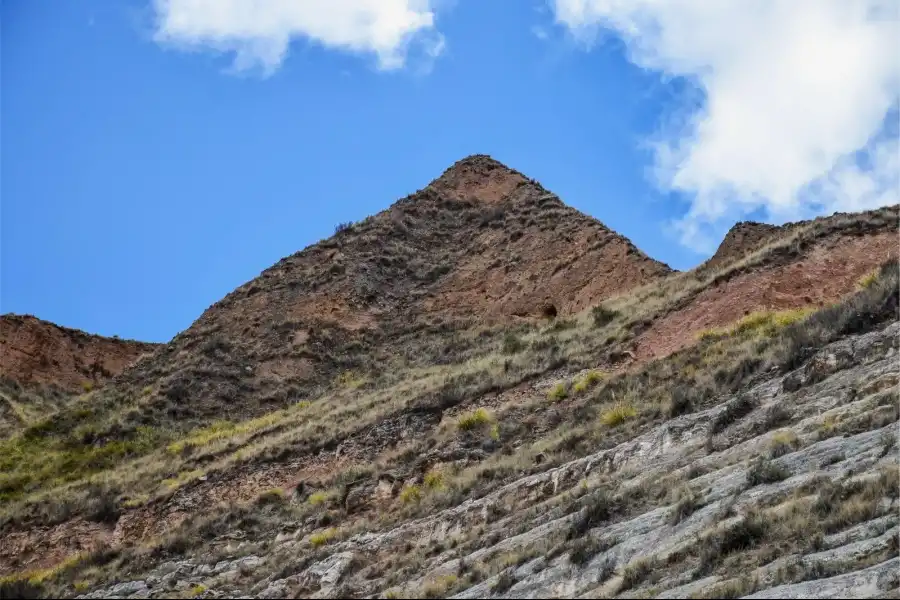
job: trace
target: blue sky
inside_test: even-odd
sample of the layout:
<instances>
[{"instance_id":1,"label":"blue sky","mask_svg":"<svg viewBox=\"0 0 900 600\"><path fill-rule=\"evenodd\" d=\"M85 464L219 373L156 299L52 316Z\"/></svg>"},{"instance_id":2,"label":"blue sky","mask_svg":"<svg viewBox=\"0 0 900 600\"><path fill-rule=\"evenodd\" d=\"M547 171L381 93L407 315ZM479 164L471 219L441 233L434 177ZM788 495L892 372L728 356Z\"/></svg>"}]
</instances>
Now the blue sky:
<instances>
[{"instance_id":1,"label":"blue sky","mask_svg":"<svg viewBox=\"0 0 900 600\"><path fill-rule=\"evenodd\" d=\"M161 39L160 5L142 1L112 2L3 1L0 28L2 59L2 165L0 169L0 312L26 313L94 333L163 342L185 328L210 305L281 258L330 235L337 222L362 219L425 185L453 162L471 153L486 153L540 181L569 204L603 221L653 257L682 270L700 262L712 247L689 243L698 223L717 236L738 218L807 214L807 207L776 214L771 204L742 202L739 191L723 210L705 208L700 198L721 187L703 188L708 162L683 176L653 177L665 166L661 149L649 144L711 99L709 86L692 71L651 64L630 52L632 41L598 33L591 15L567 15L560 2L440 2L433 10L429 49L389 54L384 47L347 49L319 30L305 37L302 22L291 31L287 54L246 67L226 45L206 39ZM784 177L768 187L776 197Z\"/></svg>"}]
</instances>

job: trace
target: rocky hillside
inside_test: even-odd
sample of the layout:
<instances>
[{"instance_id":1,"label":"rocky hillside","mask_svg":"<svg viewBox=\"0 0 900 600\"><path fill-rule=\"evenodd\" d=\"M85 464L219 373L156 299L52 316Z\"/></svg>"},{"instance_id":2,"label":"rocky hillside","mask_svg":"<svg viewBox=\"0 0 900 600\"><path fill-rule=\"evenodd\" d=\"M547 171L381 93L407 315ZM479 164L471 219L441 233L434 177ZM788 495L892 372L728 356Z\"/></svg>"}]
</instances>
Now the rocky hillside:
<instances>
[{"instance_id":1,"label":"rocky hillside","mask_svg":"<svg viewBox=\"0 0 900 600\"><path fill-rule=\"evenodd\" d=\"M744 221L736 224L730 229L712 257L705 262L706 267L713 267L737 260L757 249L784 232L783 228L773 225L749 221Z\"/></svg>"},{"instance_id":2,"label":"rocky hillside","mask_svg":"<svg viewBox=\"0 0 900 600\"><path fill-rule=\"evenodd\" d=\"M142 418L184 429L218 420L224 411L250 418L321 394L346 372L371 379L391 370L427 367L448 360L445 342L450 333L492 323L533 323L547 318L570 316L603 300L671 273L668 267L647 257L629 242L594 219L571 208L543 187L488 157L479 155L462 159L424 189L396 202L389 209L355 224L344 224L332 237L285 258L208 309L190 328L177 336L163 351L128 373L129 393L135 395L150 385L155 391L141 403Z\"/></svg>"},{"instance_id":3,"label":"rocky hillside","mask_svg":"<svg viewBox=\"0 0 900 600\"><path fill-rule=\"evenodd\" d=\"M564 463L535 469L535 457L520 461L516 475L489 493L444 507L437 503L395 523L372 520L343 529L322 523L328 507L297 511L313 497L303 492L261 498L255 515L234 516L236 528L210 544L188 558L162 561L130 580L93 591L85 598L132 597L170 597L198 592L206 597L310 597L467 598L684 597L819 598L892 597L900 590L900 508L897 451L897 344L900 324L894 323L826 345L795 371L763 378L696 411L666 419L651 419L629 439L612 441ZM234 536L262 520L278 520L280 526L265 535ZM527 394L539 398L559 382L549 379L530 385ZM388 494L390 480L380 479L369 492L375 497ZM451 477L455 466L430 471L431 480ZM444 493L426 479L424 494Z\"/></svg>"},{"instance_id":4,"label":"rocky hillside","mask_svg":"<svg viewBox=\"0 0 900 600\"><path fill-rule=\"evenodd\" d=\"M779 226L750 221L737 222L727 233L714 254L702 265L697 270L712 269L741 260L767 245L789 236L800 229L814 227L818 224L827 226L845 219L853 220L853 216L846 213L836 213L827 217L819 217L813 220L788 223ZM849 230L843 230L842 235L851 235L865 234L864 230L856 232Z\"/></svg>"},{"instance_id":5,"label":"rocky hillside","mask_svg":"<svg viewBox=\"0 0 900 600\"><path fill-rule=\"evenodd\" d=\"M767 232L765 241L683 274L650 259L598 222L569 208L538 184L485 156L461 160L427 187L360 223L340 227L335 236L283 260L208 309L191 328L105 386L0 441L0 590L6 595L118 597L411 597L780 596L897 595L897 435L898 207L821 219Z\"/></svg>"},{"instance_id":6,"label":"rocky hillside","mask_svg":"<svg viewBox=\"0 0 900 600\"><path fill-rule=\"evenodd\" d=\"M76 394L83 393L103 384L143 357L153 352L159 345L87 334L81 331L67 328L27 315L0 315L0 435L7 435L53 413L62 407Z\"/></svg>"},{"instance_id":7,"label":"rocky hillside","mask_svg":"<svg viewBox=\"0 0 900 600\"><path fill-rule=\"evenodd\" d=\"M68 392L80 392L102 383L119 374L142 357L151 353L161 345L88 334L82 331L59 326L29 315L4 314L0 318L0 376L24 386L37 384L52 385Z\"/></svg>"}]
</instances>

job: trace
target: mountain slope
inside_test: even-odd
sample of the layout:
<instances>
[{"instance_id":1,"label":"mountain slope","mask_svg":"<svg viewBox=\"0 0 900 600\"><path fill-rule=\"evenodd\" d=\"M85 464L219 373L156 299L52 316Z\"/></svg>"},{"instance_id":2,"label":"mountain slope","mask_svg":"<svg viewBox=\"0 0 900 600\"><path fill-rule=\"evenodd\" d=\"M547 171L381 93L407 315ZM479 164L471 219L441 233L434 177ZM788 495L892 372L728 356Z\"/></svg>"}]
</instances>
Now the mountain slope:
<instances>
[{"instance_id":1,"label":"mountain slope","mask_svg":"<svg viewBox=\"0 0 900 600\"><path fill-rule=\"evenodd\" d=\"M161 345L88 334L82 331L59 326L28 315L0 315L0 375L22 385L41 384L52 385L70 392L80 392L85 387L102 383L117 375L144 355L151 353Z\"/></svg>"},{"instance_id":2,"label":"mountain slope","mask_svg":"<svg viewBox=\"0 0 900 600\"><path fill-rule=\"evenodd\" d=\"M145 356L153 352L159 345L87 334L81 331L63 327L26 315L0 315L0 436L5 436L14 431L50 415L62 407L75 395L102 385Z\"/></svg>"},{"instance_id":3,"label":"mountain slope","mask_svg":"<svg viewBox=\"0 0 900 600\"><path fill-rule=\"evenodd\" d=\"M651 259L597 221L567 206L539 185L484 155L462 159L426 188L399 201L386 210L282 260L211 307L187 330L175 337L165 349L128 375L134 391L159 382L160 395L143 405L159 417L169 413L180 423L212 420L224 410L247 417L318 395L346 370L366 376L385 369L434 364L442 359L431 350L429 339L476 324L530 322L550 315L569 316L606 298L671 273L668 267Z\"/></svg>"},{"instance_id":4,"label":"mountain slope","mask_svg":"<svg viewBox=\"0 0 900 600\"><path fill-rule=\"evenodd\" d=\"M458 162L435 182L384 211L282 261L207 310L189 330L106 386L0 444L0 583L7 591L126 596L283 597L438 596L619 595L670 592L735 594L829 576L863 578L897 554L880 529L896 500L889 494L897 440L887 434L900 415L888 400L896 397L897 246L898 207L822 219L776 230L753 250L732 252L719 263L678 274L649 259L597 222L566 208L538 185L484 156ZM798 529L828 535L813 548L829 552L857 539L874 544L861 554L840 550L841 563L781 572L777 568L811 552L794 546ZM811 516L759 529L760 515L796 514ZM860 482L840 479L845 466L859 469ZM810 514L815 493L831 500Z\"/></svg>"}]
</instances>

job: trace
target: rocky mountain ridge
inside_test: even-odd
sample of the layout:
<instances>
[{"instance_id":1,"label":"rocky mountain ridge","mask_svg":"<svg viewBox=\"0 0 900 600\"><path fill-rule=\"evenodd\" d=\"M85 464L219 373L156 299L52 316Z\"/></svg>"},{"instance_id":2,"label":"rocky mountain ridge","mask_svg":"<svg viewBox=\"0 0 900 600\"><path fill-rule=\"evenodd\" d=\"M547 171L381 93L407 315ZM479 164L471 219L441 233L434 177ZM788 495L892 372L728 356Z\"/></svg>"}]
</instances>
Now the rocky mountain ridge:
<instances>
[{"instance_id":1,"label":"rocky mountain ridge","mask_svg":"<svg viewBox=\"0 0 900 600\"><path fill-rule=\"evenodd\" d=\"M569 207L537 183L481 154L461 160L432 183L373 217L339 227L334 236L282 260L205 311L190 328L107 383L0 437L0 587L6 595L149 597L496 597L795 594L826 597L864 583L868 595L893 594L898 584L887 575L897 555L895 509L897 393L898 207L830 217L732 238L713 262L681 274L645 256L627 240ZM801 532L817 532L808 546L796 545Z\"/></svg>"}]
</instances>

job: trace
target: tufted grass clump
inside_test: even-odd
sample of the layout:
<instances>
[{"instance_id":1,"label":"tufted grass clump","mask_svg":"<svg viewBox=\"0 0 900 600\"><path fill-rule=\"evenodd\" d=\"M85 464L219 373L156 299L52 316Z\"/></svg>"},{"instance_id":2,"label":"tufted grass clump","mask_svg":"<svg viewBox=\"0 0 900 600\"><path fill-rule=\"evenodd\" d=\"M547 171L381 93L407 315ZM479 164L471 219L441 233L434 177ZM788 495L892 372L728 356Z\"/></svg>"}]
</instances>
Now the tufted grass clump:
<instances>
[{"instance_id":1,"label":"tufted grass clump","mask_svg":"<svg viewBox=\"0 0 900 600\"><path fill-rule=\"evenodd\" d=\"M199 428L189 433L187 437L169 444L166 450L171 454L180 454L185 451L210 445L215 442L231 439L243 435L253 434L278 424L290 415L287 409L280 409L250 420L239 423L233 423L227 420L219 420L205 427ZM305 408L298 403L297 409Z\"/></svg>"},{"instance_id":2,"label":"tufted grass clump","mask_svg":"<svg viewBox=\"0 0 900 600\"><path fill-rule=\"evenodd\" d=\"M573 391L577 394L581 394L598 383L603 379L603 375L600 371L592 370L586 373L583 377L576 381L573 387Z\"/></svg>"},{"instance_id":3,"label":"tufted grass clump","mask_svg":"<svg viewBox=\"0 0 900 600\"><path fill-rule=\"evenodd\" d=\"M458 576L451 574L445 574L429 579L424 585L421 591L424 598L438 598L446 596L451 589L457 584Z\"/></svg>"},{"instance_id":4,"label":"tufted grass clump","mask_svg":"<svg viewBox=\"0 0 900 600\"><path fill-rule=\"evenodd\" d=\"M90 553L82 552L70 556L53 567L32 570L0 576L0 591L32 589L39 590L42 585L55 579L64 573L69 572L88 560L90 557ZM9 597L16 597L13 593ZM7 597L6 592L2 597Z\"/></svg>"},{"instance_id":5,"label":"tufted grass clump","mask_svg":"<svg viewBox=\"0 0 900 600\"><path fill-rule=\"evenodd\" d=\"M759 311L751 313L729 326L702 330L696 334L697 341L709 341L731 336L739 336L747 338L763 338L772 337L781 330L810 316L816 310L815 306L781 311Z\"/></svg>"},{"instance_id":6,"label":"tufted grass clump","mask_svg":"<svg viewBox=\"0 0 900 600\"><path fill-rule=\"evenodd\" d=\"M439 470L433 469L425 474L423 482L428 489L437 490L443 489L445 486L445 479L444 474Z\"/></svg>"},{"instance_id":7,"label":"tufted grass clump","mask_svg":"<svg viewBox=\"0 0 900 600\"><path fill-rule=\"evenodd\" d=\"M652 558L637 559L626 565L622 572L622 581L619 592L631 589L645 581L653 572L657 565L656 561Z\"/></svg>"},{"instance_id":8,"label":"tufted grass clump","mask_svg":"<svg viewBox=\"0 0 900 600\"><path fill-rule=\"evenodd\" d=\"M603 412L600 417L601 423L609 427L615 427L637 416L637 411L631 403L625 402L617 402L614 406Z\"/></svg>"},{"instance_id":9,"label":"tufted grass clump","mask_svg":"<svg viewBox=\"0 0 900 600\"><path fill-rule=\"evenodd\" d=\"M405 485L399 495L401 501L405 504L409 504L419 502L422 497L422 493L421 488L417 485Z\"/></svg>"},{"instance_id":10,"label":"tufted grass clump","mask_svg":"<svg viewBox=\"0 0 900 600\"><path fill-rule=\"evenodd\" d=\"M318 491L320 492L315 492L310 495L307 500L308 503L313 506L318 506L323 504L327 501L329 497L328 493L323 491Z\"/></svg>"},{"instance_id":11,"label":"tufted grass clump","mask_svg":"<svg viewBox=\"0 0 900 600\"><path fill-rule=\"evenodd\" d=\"M320 547L331 541L337 534L337 530L332 527L321 532L311 535L309 539L310 542L313 547Z\"/></svg>"},{"instance_id":12,"label":"tufted grass clump","mask_svg":"<svg viewBox=\"0 0 900 600\"><path fill-rule=\"evenodd\" d=\"M484 408L478 408L475 411L461 415L457 421L457 427L461 430L466 431L470 431L492 422L494 417Z\"/></svg>"},{"instance_id":13,"label":"tufted grass clump","mask_svg":"<svg viewBox=\"0 0 900 600\"><path fill-rule=\"evenodd\" d=\"M690 488L685 487L680 490L677 495L677 500L670 515L669 524L673 526L676 525L693 514L700 505L700 503L697 497Z\"/></svg>"},{"instance_id":14,"label":"tufted grass clump","mask_svg":"<svg viewBox=\"0 0 900 600\"><path fill-rule=\"evenodd\" d=\"M878 281L879 270L875 269L863 275L857 282L857 287L862 290L870 288L875 285Z\"/></svg>"},{"instance_id":15,"label":"tufted grass clump","mask_svg":"<svg viewBox=\"0 0 900 600\"><path fill-rule=\"evenodd\" d=\"M770 458L776 458L794 451L799 447L800 443L795 433L789 429L785 429L775 433L769 443L769 454Z\"/></svg>"},{"instance_id":16,"label":"tufted grass clump","mask_svg":"<svg viewBox=\"0 0 900 600\"><path fill-rule=\"evenodd\" d=\"M554 386L548 391L548 398L554 402L559 401L565 399L568 395L568 386L564 383L559 383Z\"/></svg>"},{"instance_id":17,"label":"tufted grass clump","mask_svg":"<svg viewBox=\"0 0 900 600\"><path fill-rule=\"evenodd\" d=\"M758 457L751 465L747 473L747 482L748 486L753 487L763 484L769 484L779 482L789 477L790 473L787 469L768 460L761 457Z\"/></svg>"},{"instance_id":18,"label":"tufted grass clump","mask_svg":"<svg viewBox=\"0 0 900 600\"><path fill-rule=\"evenodd\" d=\"M358 389L367 383L367 377L352 370L345 370L336 377L334 383L336 387L347 389Z\"/></svg>"},{"instance_id":19,"label":"tufted grass clump","mask_svg":"<svg viewBox=\"0 0 900 600\"><path fill-rule=\"evenodd\" d=\"M259 506L274 504L280 504L286 501L285 491L280 488L272 488L263 492L257 497L256 502Z\"/></svg>"}]
</instances>

